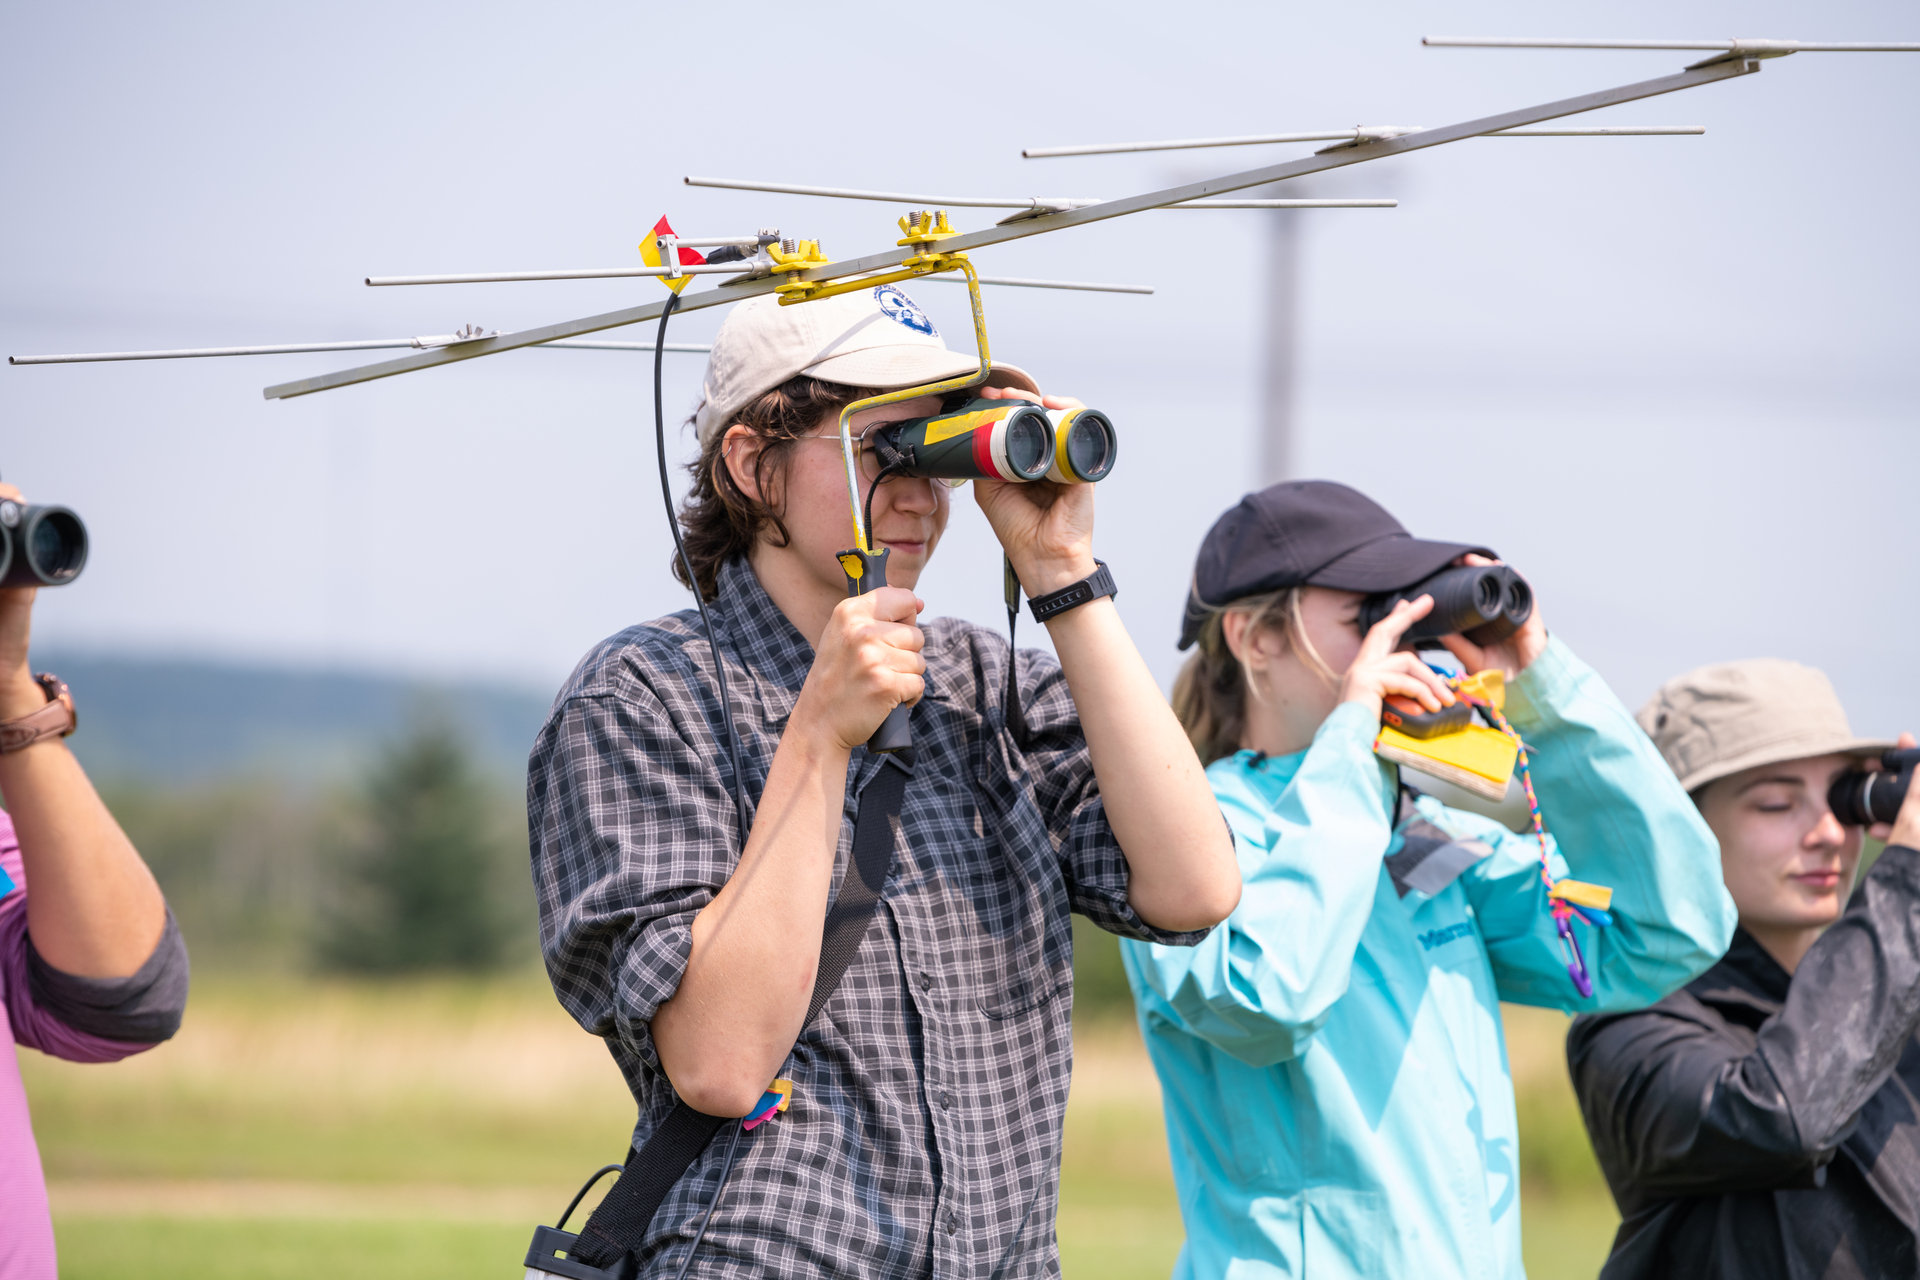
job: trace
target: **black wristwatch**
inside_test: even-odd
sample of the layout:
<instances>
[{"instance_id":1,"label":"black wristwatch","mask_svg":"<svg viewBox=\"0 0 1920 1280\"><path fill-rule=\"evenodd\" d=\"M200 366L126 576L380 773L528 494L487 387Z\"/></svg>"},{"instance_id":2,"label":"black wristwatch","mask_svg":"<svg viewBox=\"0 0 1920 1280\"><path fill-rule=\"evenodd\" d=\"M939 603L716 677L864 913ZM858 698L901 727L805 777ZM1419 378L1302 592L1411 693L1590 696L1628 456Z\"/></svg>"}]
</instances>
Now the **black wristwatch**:
<instances>
[{"instance_id":1,"label":"black wristwatch","mask_svg":"<svg viewBox=\"0 0 1920 1280\"><path fill-rule=\"evenodd\" d=\"M1117 595L1117 587L1105 562L1096 559L1096 571L1088 577L1052 593L1029 600L1030 611L1037 622L1045 623L1057 615L1097 599Z\"/></svg>"}]
</instances>

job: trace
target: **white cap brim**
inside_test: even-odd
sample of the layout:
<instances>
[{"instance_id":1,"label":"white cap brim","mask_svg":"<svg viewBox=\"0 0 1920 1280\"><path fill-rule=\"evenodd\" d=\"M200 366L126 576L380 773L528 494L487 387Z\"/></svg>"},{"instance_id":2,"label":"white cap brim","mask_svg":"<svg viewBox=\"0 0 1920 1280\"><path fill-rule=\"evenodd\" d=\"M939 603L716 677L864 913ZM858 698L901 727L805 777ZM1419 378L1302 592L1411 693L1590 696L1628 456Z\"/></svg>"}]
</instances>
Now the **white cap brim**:
<instances>
[{"instance_id":1,"label":"white cap brim","mask_svg":"<svg viewBox=\"0 0 1920 1280\"><path fill-rule=\"evenodd\" d=\"M978 371L978 359L961 353L924 347L894 346L871 348L830 357L802 370L802 375L853 387L885 391L948 380ZM994 363L984 385L1017 388L1038 394L1039 389L1030 375L1016 366Z\"/></svg>"},{"instance_id":2,"label":"white cap brim","mask_svg":"<svg viewBox=\"0 0 1920 1280\"><path fill-rule=\"evenodd\" d=\"M880 285L788 307L769 294L738 303L721 327L710 353L695 425L703 447L711 443L748 404L798 375L855 388L888 391L958 379L979 372L977 356L947 349L930 318L896 285ZM1037 382L1023 370L1009 365L995 365L984 384L1038 393Z\"/></svg>"}]
</instances>

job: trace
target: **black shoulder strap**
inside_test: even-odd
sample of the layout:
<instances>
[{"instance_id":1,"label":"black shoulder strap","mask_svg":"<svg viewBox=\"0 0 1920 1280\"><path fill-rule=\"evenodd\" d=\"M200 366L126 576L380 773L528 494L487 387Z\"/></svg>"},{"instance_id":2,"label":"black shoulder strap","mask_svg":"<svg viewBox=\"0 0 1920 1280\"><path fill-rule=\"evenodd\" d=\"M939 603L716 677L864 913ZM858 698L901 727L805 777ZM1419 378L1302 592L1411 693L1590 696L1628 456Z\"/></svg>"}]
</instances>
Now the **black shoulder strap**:
<instances>
[{"instance_id":1,"label":"black shoulder strap","mask_svg":"<svg viewBox=\"0 0 1920 1280\"><path fill-rule=\"evenodd\" d=\"M638 1151L631 1151L616 1182L583 1227L568 1257L596 1268L611 1268L627 1255L637 1253L659 1205L729 1118L706 1115L680 1102ZM803 1028L811 1023L834 993L864 939L891 867L895 845L894 826L902 812L905 787L913 765L901 755L887 755L878 773L861 792L849 865L825 922L816 980Z\"/></svg>"}]
</instances>

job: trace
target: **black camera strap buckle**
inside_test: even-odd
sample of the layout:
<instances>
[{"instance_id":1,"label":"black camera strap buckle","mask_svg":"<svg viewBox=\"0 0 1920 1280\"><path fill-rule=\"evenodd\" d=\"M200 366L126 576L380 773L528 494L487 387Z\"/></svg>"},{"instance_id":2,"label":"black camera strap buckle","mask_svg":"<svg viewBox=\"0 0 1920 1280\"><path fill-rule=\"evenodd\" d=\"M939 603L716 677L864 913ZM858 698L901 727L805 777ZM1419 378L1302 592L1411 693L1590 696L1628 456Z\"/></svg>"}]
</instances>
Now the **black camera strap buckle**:
<instances>
[{"instance_id":1,"label":"black camera strap buckle","mask_svg":"<svg viewBox=\"0 0 1920 1280\"><path fill-rule=\"evenodd\" d=\"M533 1238L524 1260L527 1271L526 1280L539 1280L543 1276L557 1277L561 1280L629 1280L635 1272L630 1255L623 1255L608 1268L597 1267L575 1259L572 1255L579 1238L577 1234L546 1226L536 1226Z\"/></svg>"}]
</instances>

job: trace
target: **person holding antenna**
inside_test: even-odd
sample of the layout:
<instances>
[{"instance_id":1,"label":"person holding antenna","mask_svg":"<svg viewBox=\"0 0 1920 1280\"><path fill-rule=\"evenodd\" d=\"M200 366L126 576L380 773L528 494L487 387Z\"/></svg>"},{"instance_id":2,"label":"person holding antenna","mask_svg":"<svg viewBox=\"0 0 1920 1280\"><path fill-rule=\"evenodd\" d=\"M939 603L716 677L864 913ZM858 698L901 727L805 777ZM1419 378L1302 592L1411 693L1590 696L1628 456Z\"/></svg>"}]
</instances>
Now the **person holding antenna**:
<instances>
[{"instance_id":1,"label":"person holding antenna","mask_svg":"<svg viewBox=\"0 0 1920 1280\"><path fill-rule=\"evenodd\" d=\"M659 1199L594 1212L568 1259L640 1276L709 1275L1032 1277L1058 1274L1053 1225L1071 1050L1072 911L1116 932L1171 947L1192 945L1231 910L1240 891L1231 838L1196 758L1113 606L1113 574L1093 558L1094 485L975 481L975 498L1050 631L1059 661L952 618L924 620L914 586L947 527L952 490L928 478L884 477L871 448L861 456L875 541L889 552L888 587L850 598L840 556L853 541L837 415L872 391L925 385L978 368L976 357L947 350L930 319L897 287L879 286L786 308L770 295L737 304L715 337L696 420L700 451L681 516L687 556L674 570L705 601L725 657L725 684L692 610L624 630L591 651L561 691L529 761L529 818L545 960L559 1000L585 1028L605 1038L640 1107L634 1154L608 1201L654 1178ZM869 736L896 706L911 705L912 762L865 751ZM1072 409L1015 367L997 365L983 394ZM853 432L941 410L936 396L860 411ZM733 774L721 696L728 697L743 776ZM1010 662L1025 727L1003 702Z\"/></svg>"}]
</instances>

